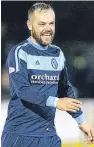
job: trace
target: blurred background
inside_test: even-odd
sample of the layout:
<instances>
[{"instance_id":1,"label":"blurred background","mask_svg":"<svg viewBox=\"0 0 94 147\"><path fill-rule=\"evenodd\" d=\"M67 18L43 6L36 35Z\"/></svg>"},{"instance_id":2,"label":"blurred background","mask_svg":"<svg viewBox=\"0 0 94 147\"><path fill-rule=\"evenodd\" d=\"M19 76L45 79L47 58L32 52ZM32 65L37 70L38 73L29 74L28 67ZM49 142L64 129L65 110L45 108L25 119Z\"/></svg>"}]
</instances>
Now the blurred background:
<instances>
[{"instance_id":1,"label":"blurred background","mask_svg":"<svg viewBox=\"0 0 94 147\"><path fill-rule=\"evenodd\" d=\"M53 44L54 44L60 47L63 51L67 61L68 72L69 74L69 79L72 84L73 85L76 96L83 101L84 105L83 104L83 108L86 114L87 119L89 120L91 124L94 124L94 2L92 1L50 1L45 3L50 3L53 7L55 11L56 15L56 31L55 38ZM26 25L27 17L27 12L31 5L36 2L30 1L2 1L1 4L1 58L2 56L1 61L2 72L1 70L2 78L1 84L2 92L2 105L8 101L10 97L9 92L8 73L5 65L8 54L11 48L15 45L29 37L29 35L28 30ZM6 107L2 107L5 108L6 110Z\"/></svg>"}]
</instances>

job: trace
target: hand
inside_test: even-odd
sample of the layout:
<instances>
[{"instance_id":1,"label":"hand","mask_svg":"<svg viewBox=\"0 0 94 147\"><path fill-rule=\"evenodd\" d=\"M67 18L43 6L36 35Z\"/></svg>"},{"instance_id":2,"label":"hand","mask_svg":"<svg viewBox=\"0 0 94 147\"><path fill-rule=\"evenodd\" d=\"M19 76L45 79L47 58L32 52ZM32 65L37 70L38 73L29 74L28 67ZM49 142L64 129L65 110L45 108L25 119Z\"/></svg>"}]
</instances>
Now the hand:
<instances>
[{"instance_id":1,"label":"hand","mask_svg":"<svg viewBox=\"0 0 94 147\"><path fill-rule=\"evenodd\" d=\"M64 97L66 98L59 98L57 103L56 108L60 110L74 112L79 111L80 107L81 109L81 105L82 103L81 102L75 99L71 98Z\"/></svg>"},{"instance_id":2,"label":"hand","mask_svg":"<svg viewBox=\"0 0 94 147\"><path fill-rule=\"evenodd\" d=\"M79 125L80 130L84 133L85 138L85 142L88 144L94 144L94 130L90 128L87 122L83 122L83 123Z\"/></svg>"}]
</instances>

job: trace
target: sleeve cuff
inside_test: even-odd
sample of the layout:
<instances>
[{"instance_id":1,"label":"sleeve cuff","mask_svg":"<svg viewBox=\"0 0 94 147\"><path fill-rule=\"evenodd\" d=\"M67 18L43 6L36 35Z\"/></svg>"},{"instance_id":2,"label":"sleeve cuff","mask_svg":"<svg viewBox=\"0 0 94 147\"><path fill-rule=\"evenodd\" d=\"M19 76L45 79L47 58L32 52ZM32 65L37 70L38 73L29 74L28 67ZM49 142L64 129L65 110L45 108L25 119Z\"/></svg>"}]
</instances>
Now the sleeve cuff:
<instances>
[{"instance_id":1,"label":"sleeve cuff","mask_svg":"<svg viewBox=\"0 0 94 147\"><path fill-rule=\"evenodd\" d=\"M57 108L56 107L56 106L58 99L57 97L49 96L49 97L46 102L46 106L49 106Z\"/></svg>"},{"instance_id":2,"label":"sleeve cuff","mask_svg":"<svg viewBox=\"0 0 94 147\"><path fill-rule=\"evenodd\" d=\"M80 116L75 118L76 122L79 124L86 122L85 118L83 114L83 112Z\"/></svg>"}]
</instances>

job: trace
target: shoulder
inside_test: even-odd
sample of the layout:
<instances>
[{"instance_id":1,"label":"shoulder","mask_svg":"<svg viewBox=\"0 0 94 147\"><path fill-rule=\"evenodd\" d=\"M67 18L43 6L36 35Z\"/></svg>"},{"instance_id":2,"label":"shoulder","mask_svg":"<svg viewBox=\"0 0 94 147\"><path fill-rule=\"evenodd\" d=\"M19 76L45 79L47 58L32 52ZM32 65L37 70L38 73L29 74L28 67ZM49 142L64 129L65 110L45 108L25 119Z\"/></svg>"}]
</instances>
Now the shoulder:
<instances>
[{"instance_id":1,"label":"shoulder","mask_svg":"<svg viewBox=\"0 0 94 147\"><path fill-rule=\"evenodd\" d=\"M64 58L65 58L63 50L58 46L54 45L55 44L50 44L50 47L58 51L59 51L59 55L63 57Z\"/></svg>"},{"instance_id":2,"label":"shoulder","mask_svg":"<svg viewBox=\"0 0 94 147\"><path fill-rule=\"evenodd\" d=\"M57 46L53 44L51 44L48 46L54 49L60 50L60 47Z\"/></svg>"},{"instance_id":3,"label":"shoulder","mask_svg":"<svg viewBox=\"0 0 94 147\"><path fill-rule=\"evenodd\" d=\"M29 46L29 44L27 40L26 40L24 41L23 41L20 43L11 48L11 50L9 52L9 56L14 56L12 55L19 54L17 53L21 50L26 51L28 46Z\"/></svg>"},{"instance_id":4,"label":"shoulder","mask_svg":"<svg viewBox=\"0 0 94 147\"><path fill-rule=\"evenodd\" d=\"M63 53L62 49L58 46L53 44L48 45L52 48L53 48Z\"/></svg>"},{"instance_id":5,"label":"shoulder","mask_svg":"<svg viewBox=\"0 0 94 147\"><path fill-rule=\"evenodd\" d=\"M26 51L28 44L28 43L26 40L18 44L11 48L11 49L8 55L6 62L7 65L9 66L16 65L14 66L18 65L19 61L20 58L26 61Z\"/></svg>"}]
</instances>

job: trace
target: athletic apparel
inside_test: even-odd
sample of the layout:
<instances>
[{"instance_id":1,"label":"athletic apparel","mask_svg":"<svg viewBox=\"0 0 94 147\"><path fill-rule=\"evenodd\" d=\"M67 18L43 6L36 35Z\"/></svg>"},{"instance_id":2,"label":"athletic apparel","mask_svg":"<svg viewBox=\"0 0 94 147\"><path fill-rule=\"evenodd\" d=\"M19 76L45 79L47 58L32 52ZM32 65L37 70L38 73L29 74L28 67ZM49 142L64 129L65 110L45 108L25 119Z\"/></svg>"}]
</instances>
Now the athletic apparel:
<instances>
[{"instance_id":1,"label":"athletic apparel","mask_svg":"<svg viewBox=\"0 0 94 147\"><path fill-rule=\"evenodd\" d=\"M1 147L61 147L61 142L60 138L56 135L55 136L39 137L21 136L16 134L8 133L4 133L2 136L2 138Z\"/></svg>"},{"instance_id":2,"label":"athletic apparel","mask_svg":"<svg viewBox=\"0 0 94 147\"><path fill-rule=\"evenodd\" d=\"M28 39L12 48L10 52L7 60L7 64L9 71L10 93L11 99L9 103L8 110L8 115L4 128L4 132L14 133L17 134L27 136L41 136L39 137L46 136L53 136L56 134L56 130L54 125L55 109L56 104L55 100L59 97L74 97L75 99L74 93L72 89L72 87L68 79L67 71L65 63L65 58L63 54L63 53L59 47L52 45L45 47L40 46L33 43L29 37ZM82 117L83 115L81 110L79 110L79 111L75 113L72 113L68 112L78 121L83 121Z\"/></svg>"}]
</instances>

